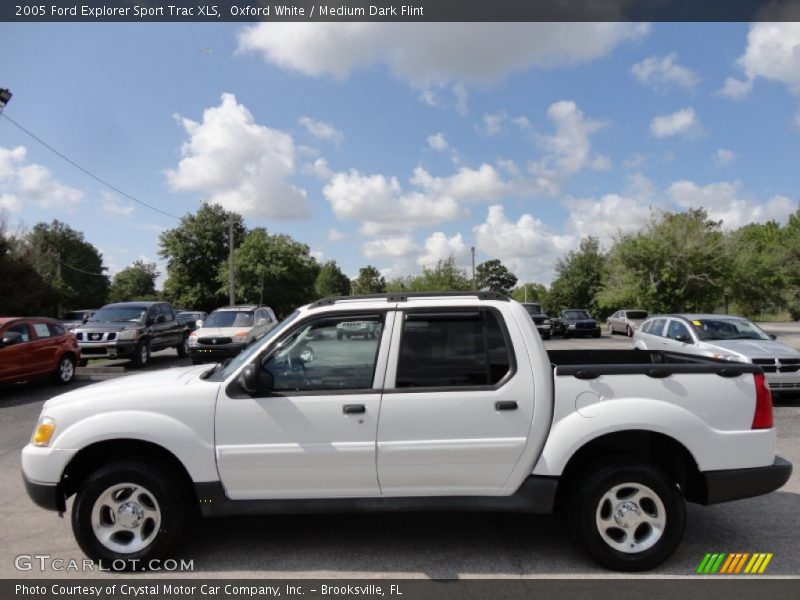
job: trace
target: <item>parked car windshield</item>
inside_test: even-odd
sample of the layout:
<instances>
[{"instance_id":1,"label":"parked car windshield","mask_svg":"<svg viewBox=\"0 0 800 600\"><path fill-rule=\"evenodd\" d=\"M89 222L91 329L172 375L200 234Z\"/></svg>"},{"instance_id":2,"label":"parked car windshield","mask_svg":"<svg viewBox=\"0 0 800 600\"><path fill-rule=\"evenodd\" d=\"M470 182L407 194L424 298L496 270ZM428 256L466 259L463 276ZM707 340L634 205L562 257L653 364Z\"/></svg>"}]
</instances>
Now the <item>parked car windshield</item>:
<instances>
[{"instance_id":1,"label":"parked car windshield","mask_svg":"<svg viewBox=\"0 0 800 600\"><path fill-rule=\"evenodd\" d=\"M527 304L525 305L524 305L527 311L530 315L535 315L542 314L543 312L540 305L536 304Z\"/></svg>"},{"instance_id":2,"label":"parked car windshield","mask_svg":"<svg viewBox=\"0 0 800 600\"><path fill-rule=\"evenodd\" d=\"M222 328L231 327L252 327L254 320L254 311L238 311L227 310L223 311L216 311L211 313L204 322L203 328L214 327Z\"/></svg>"},{"instance_id":3,"label":"parked car windshield","mask_svg":"<svg viewBox=\"0 0 800 600\"><path fill-rule=\"evenodd\" d=\"M648 313L644 311L626 311L626 315L628 319L632 319L637 320L645 319L648 317Z\"/></svg>"},{"instance_id":4,"label":"parked car windshield","mask_svg":"<svg viewBox=\"0 0 800 600\"><path fill-rule=\"evenodd\" d=\"M73 311L65 313L63 320L68 321L78 321L83 319L86 313L83 311Z\"/></svg>"},{"instance_id":5,"label":"parked car windshield","mask_svg":"<svg viewBox=\"0 0 800 600\"><path fill-rule=\"evenodd\" d=\"M222 381L237 370L242 365L250 360L253 356L261 351L267 343L285 330L299 315L299 311L295 311L261 338L258 343L252 344L245 350L229 361L215 366L212 370L205 372L204 377L211 381Z\"/></svg>"},{"instance_id":6,"label":"parked car windshield","mask_svg":"<svg viewBox=\"0 0 800 600\"><path fill-rule=\"evenodd\" d=\"M127 306L125 307L106 307L102 308L89 319L90 322L107 321L117 322L138 321L144 319L148 309L146 306Z\"/></svg>"},{"instance_id":7,"label":"parked car windshield","mask_svg":"<svg viewBox=\"0 0 800 600\"><path fill-rule=\"evenodd\" d=\"M753 323L745 320L711 319L699 319L690 321L700 340L706 341L711 340L728 340L743 339L770 340L771 338Z\"/></svg>"},{"instance_id":8,"label":"parked car windshield","mask_svg":"<svg viewBox=\"0 0 800 600\"><path fill-rule=\"evenodd\" d=\"M569 310L564 312L564 318L574 320L591 319L590 315L586 311L578 310Z\"/></svg>"}]
</instances>

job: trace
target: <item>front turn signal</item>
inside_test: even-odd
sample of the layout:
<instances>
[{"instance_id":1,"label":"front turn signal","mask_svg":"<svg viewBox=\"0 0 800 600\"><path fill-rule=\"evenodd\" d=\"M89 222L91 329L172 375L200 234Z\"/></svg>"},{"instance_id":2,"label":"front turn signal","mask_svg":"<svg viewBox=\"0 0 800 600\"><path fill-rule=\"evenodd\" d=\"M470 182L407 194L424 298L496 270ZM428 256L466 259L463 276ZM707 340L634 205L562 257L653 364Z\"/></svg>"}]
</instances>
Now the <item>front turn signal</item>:
<instances>
[{"instance_id":1,"label":"front turn signal","mask_svg":"<svg viewBox=\"0 0 800 600\"><path fill-rule=\"evenodd\" d=\"M41 417L35 429L30 442L35 446L44 447L48 445L56 429L56 424L55 420L49 417Z\"/></svg>"}]
</instances>

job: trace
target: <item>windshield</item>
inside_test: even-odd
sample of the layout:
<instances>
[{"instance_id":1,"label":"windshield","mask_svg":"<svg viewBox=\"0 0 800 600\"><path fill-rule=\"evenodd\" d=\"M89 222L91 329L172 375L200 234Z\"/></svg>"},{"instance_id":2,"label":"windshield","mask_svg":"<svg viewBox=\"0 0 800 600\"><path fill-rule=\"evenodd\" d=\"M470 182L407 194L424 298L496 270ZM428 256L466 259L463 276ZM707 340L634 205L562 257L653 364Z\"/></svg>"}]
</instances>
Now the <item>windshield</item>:
<instances>
[{"instance_id":1,"label":"windshield","mask_svg":"<svg viewBox=\"0 0 800 600\"><path fill-rule=\"evenodd\" d=\"M537 315L542 313L543 312L540 305L538 304L527 304L525 305L524 305L527 311L530 315Z\"/></svg>"},{"instance_id":2,"label":"windshield","mask_svg":"<svg viewBox=\"0 0 800 600\"><path fill-rule=\"evenodd\" d=\"M586 311L578 310L571 310L567 311L564 311L564 318L573 320L592 319Z\"/></svg>"},{"instance_id":3,"label":"windshield","mask_svg":"<svg viewBox=\"0 0 800 600\"><path fill-rule=\"evenodd\" d=\"M258 342L253 344L234 358L225 363L216 366L210 371L205 374L205 378L212 381L222 381L257 354L274 338L285 330L289 324L295 320L299 315L299 311L295 311L261 338Z\"/></svg>"},{"instance_id":4,"label":"windshield","mask_svg":"<svg viewBox=\"0 0 800 600\"><path fill-rule=\"evenodd\" d=\"M63 320L69 321L78 320L82 320L86 313L83 311L71 311L73 312L68 312L64 315Z\"/></svg>"},{"instance_id":5,"label":"windshield","mask_svg":"<svg viewBox=\"0 0 800 600\"><path fill-rule=\"evenodd\" d=\"M648 318L648 313L644 311L626 311L626 315L628 319L637 320L642 320Z\"/></svg>"},{"instance_id":6,"label":"windshield","mask_svg":"<svg viewBox=\"0 0 800 600\"><path fill-rule=\"evenodd\" d=\"M104 321L121 322L136 321L143 320L147 312L147 306L129 306L127 307L104 307L94 314L89 320L93 322Z\"/></svg>"},{"instance_id":7,"label":"windshield","mask_svg":"<svg viewBox=\"0 0 800 600\"><path fill-rule=\"evenodd\" d=\"M203 325L205 328L214 327L220 328L235 327L252 327L254 320L254 311L242 311L226 310L212 312L205 321Z\"/></svg>"},{"instance_id":8,"label":"windshield","mask_svg":"<svg viewBox=\"0 0 800 600\"><path fill-rule=\"evenodd\" d=\"M771 338L753 323L745 320L721 319L698 319L690 321L700 340L704 341L715 340L734 340L739 339L770 340Z\"/></svg>"}]
</instances>

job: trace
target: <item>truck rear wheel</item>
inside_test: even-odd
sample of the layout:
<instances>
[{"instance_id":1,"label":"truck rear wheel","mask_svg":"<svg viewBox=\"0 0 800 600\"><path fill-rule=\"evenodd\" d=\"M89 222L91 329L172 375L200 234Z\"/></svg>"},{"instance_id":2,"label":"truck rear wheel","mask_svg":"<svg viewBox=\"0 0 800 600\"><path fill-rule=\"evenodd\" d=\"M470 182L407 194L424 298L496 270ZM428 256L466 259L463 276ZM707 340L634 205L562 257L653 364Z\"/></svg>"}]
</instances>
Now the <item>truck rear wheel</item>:
<instances>
[{"instance_id":1,"label":"truck rear wheel","mask_svg":"<svg viewBox=\"0 0 800 600\"><path fill-rule=\"evenodd\" d=\"M147 569L150 561L167 557L183 537L188 528L190 514L188 496L177 475L171 472L166 473L145 462L123 461L105 465L91 474L78 490L72 511L72 525L74 534L81 548L88 557L101 563L103 567L118 570Z\"/></svg>"},{"instance_id":2,"label":"truck rear wheel","mask_svg":"<svg viewBox=\"0 0 800 600\"><path fill-rule=\"evenodd\" d=\"M665 561L675 550L682 539L685 523L685 507L683 498L674 482L661 470L650 462L637 459L621 459L601 465L594 464L577 477L569 502L569 521L573 536L592 558L606 567L618 571L640 571L653 568Z\"/></svg>"}]
</instances>

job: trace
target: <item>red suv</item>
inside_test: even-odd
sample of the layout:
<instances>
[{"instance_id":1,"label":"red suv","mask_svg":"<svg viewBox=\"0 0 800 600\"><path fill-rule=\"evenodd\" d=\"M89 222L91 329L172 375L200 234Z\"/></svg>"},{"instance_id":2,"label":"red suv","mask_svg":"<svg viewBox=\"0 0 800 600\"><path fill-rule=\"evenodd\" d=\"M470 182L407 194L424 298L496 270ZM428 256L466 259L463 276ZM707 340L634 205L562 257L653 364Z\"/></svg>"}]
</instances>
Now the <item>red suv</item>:
<instances>
[{"instance_id":1,"label":"red suv","mask_svg":"<svg viewBox=\"0 0 800 600\"><path fill-rule=\"evenodd\" d=\"M80 349L74 334L67 332L62 324L54 319L36 317L12 318L0 318L0 384L20 381L43 375L52 375L57 383L66 384L73 379L76 365L80 358Z\"/></svg>"}]
</instances>

